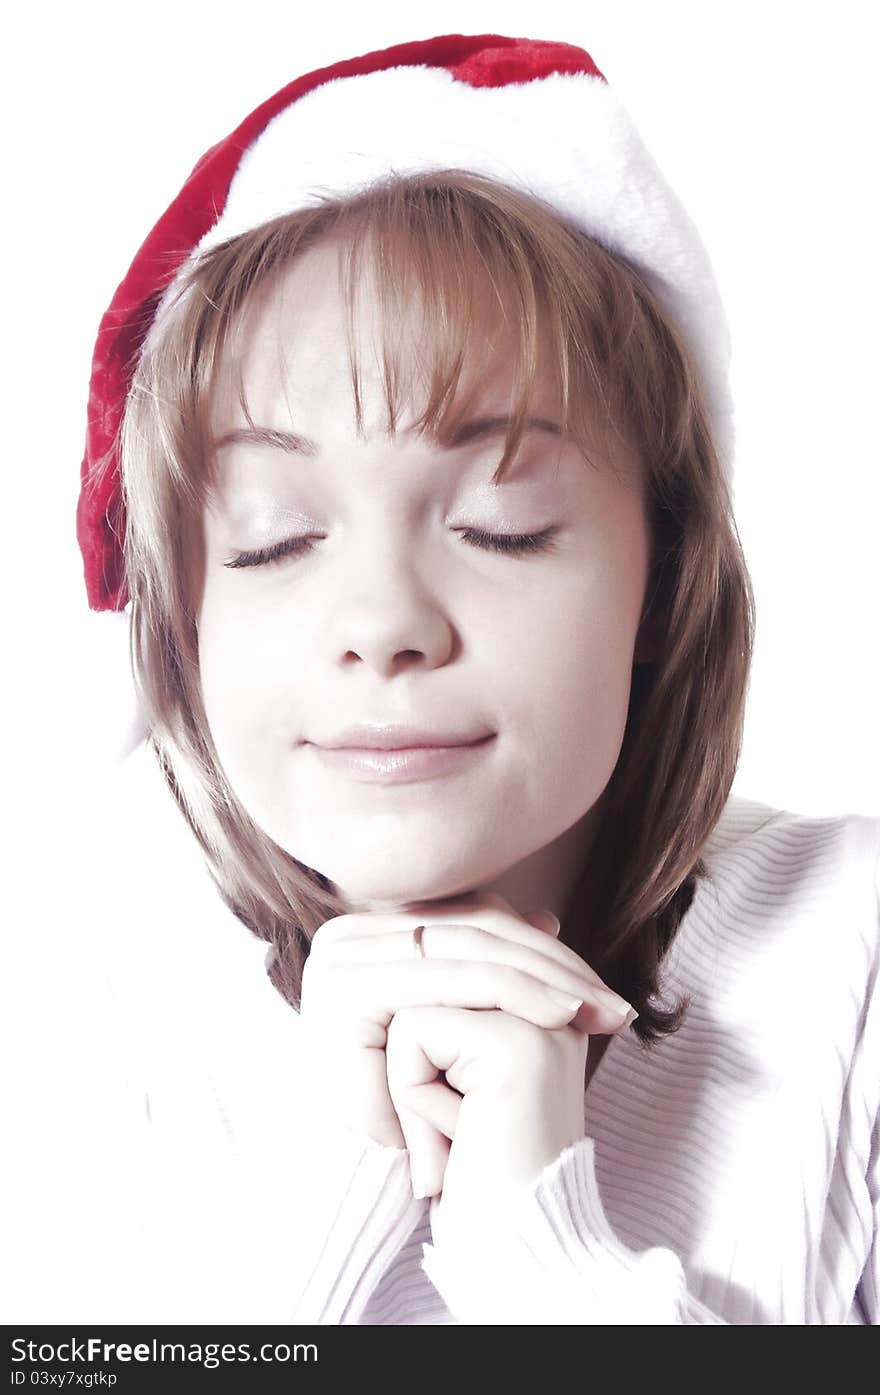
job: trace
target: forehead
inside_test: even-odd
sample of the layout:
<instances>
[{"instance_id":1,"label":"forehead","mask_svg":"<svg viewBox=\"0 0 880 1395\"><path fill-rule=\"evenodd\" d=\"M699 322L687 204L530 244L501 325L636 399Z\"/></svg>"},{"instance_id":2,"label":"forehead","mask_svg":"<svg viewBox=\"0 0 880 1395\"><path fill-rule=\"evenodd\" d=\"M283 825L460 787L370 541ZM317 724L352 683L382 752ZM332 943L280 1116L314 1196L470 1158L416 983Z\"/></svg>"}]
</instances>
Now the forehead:
<instances>
[{"instance_id":1,"label":"forehead","mask_svg":"<svg viewBox=\"0 0 880 1395\"><path fill-rule=\"evenodd\" d=\"M424 419L428 442L443 445L472 420L512 416L522 401L527 415L563 426L562 440L534 435L523 439L551 444L554 457L569 442L566 458L578 456L589 473L613 474L620 485L644 491L644 466L630 430L611 420L589 377L577 368L569 375L568 412L563 411L562 346L554 341L545 299L536 289L534 359L530 370L515 286L472 274L465 299L448 302L415 286L379 275L369 253L360 260L361 272L345 287L344 243L326 237L272 275L250 295L233 323L208 390L208 477L217 485L218 457L230 454L210 449L225 435L253 425L296 432L320 441L364 439L411 430ZM493 442L484 437L475 441L474 450L497 449L496 466L506 443L503 434ZM524 381L531 388L525 401L521 394Z\"/></svg>"},{"instance_id":2,"label":"forehead","mask_svg":"<svg viewBox=\"0 0 880 1395\"><path fill-rule=\"evenodd\" d=\"M343 282L342 244L327 240L305 251L251 294L233 324L215 374L212 395L212 422L215 432L228 429L245 418L241 396L253 412L282 411L298 398L300 409L315 407L315 391L351 390L355 370L364 395L386 393L392 377L398 400L415 412L422 409L438 376L445 379L460 354L461 372L453 397L463 409L481 403L485 408L509 409L512 400L520 348L513 307L492 295L476 276L467 301L452 307L421 294L418 287L381 284L369 255L364 258L361 273L347 292ZM534 410L558 411L561 400L558 366L539 305L536 328L538 342L532 387Z\"/></svg>"}]
</instances>

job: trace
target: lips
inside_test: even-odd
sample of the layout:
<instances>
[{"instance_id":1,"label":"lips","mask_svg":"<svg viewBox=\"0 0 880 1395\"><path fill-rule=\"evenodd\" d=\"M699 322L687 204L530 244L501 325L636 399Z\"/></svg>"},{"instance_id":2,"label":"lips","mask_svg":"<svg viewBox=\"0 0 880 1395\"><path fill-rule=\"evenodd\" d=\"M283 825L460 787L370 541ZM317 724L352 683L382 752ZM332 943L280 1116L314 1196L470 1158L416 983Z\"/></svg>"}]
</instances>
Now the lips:
<instances>
[{"instance_id":1,"label":"lips","mask_svg":"<svg viewBox=\"0 0 880 1395\"><path fill-rule=\"evenodd\" d=\"M363 723L347 727L327 738L306 743L328 750L371 751L402 751L428 748L433 749L476 745L494 734L486 729L455 729L435 727L419 727L397 723Z\"/></svg>"},{"instance_id":2,"label":"lips","mask_svg":"<svg viewBox=\"0 0 880 1395\"><path fill-rule=\"evenodd\" d=\"M485 738L443 746L375 747L326 747L312 743L304 743L321 765L341 776L363 782L386 784L407 783L466 773L494 743L495 734L491 733Z\"/></svg>"}]
</instances>

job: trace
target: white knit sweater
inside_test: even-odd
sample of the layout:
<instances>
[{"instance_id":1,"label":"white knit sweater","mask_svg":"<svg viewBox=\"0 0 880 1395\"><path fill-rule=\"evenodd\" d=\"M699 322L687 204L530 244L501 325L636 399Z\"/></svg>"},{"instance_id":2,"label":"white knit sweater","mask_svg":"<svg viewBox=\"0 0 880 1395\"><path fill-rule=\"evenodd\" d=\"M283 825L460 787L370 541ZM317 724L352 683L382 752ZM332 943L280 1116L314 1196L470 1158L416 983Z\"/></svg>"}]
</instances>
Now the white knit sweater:
<instances>
[{"instance_id":1,"label":"white knit sweater","mask_svg":"<svg viewBox=\"0 0 880 1395\"><path fill-rule=\"evenodd\" d=\"M494 1242L447 1250L432 1244L430 1204L411 1195L408 1154L306 1116L300 1103L297 1017L266 978L263 946L224 908L146 747L119 768L112 798L120 838L106 895L126 910L101 936L102 968L87 971L95 1043L89 1058L92 1140L77 1173L95 1199L86 1205L95 1269L84 1277L82 1264L19 1315L42 1321L442 1324L843 1324L880 1322L878 1107L880 1103L880 997L877 989L880 886L880 818L807 818L732 797L704 853L711 876L702 881L661 968L667 1001L687 990L693 1002L681 1031L646 1050L631 1033L613 1038L585 1092L586 1138L550 1164Z\"/></svg>"}]
</instances>

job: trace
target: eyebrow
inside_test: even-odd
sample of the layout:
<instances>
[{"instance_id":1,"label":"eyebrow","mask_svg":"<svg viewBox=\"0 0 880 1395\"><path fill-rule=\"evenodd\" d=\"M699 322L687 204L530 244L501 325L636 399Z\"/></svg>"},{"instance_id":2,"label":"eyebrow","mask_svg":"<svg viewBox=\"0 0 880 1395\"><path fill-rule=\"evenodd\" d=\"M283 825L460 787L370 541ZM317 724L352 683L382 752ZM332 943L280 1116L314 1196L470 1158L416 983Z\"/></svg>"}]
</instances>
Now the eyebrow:
<instances>
[{"instance_id":1,"label":"eyebrow","mask_svg":"<svg viewBox=\"0 0 880 1395\"><path fill-rule=\"evenodd\" d=\"M259 426L245 428L237 428L225 434L215 442L215 450L234 444L251 444L267 446L293 454L312 456L319 454L319 447L316 442L298 433ZM441 449L451 450L485 437L506 433L510 426L511 417L491 416L475 419L460 426L443 438L434 436ZM562 435L562 427L550 420L542 417L530 416L524 419L524 431L539 430L557 437ZM412 434L411 428L404 434Z\"/></svg>"}]
</instances>

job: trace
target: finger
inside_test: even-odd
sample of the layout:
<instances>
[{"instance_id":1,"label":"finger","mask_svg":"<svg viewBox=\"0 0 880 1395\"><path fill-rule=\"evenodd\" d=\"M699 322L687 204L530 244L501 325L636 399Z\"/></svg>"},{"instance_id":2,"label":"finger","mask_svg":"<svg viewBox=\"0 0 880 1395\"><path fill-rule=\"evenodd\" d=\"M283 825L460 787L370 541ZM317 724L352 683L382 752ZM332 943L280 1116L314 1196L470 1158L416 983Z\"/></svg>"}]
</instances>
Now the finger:
<instances>
[{"instance_id":1,"label":"finger","mask_svg":"<svg viewBox=\"0 0 880 1395\"><path fill-rule=\"evenodd\" d=\"M420 1086L443 1078L445 1087L459 1095L454 1121L457 1126L463 1096L479 1087L521 1077L519 1062L523 1049L523 1023L504 1013L432 1006L413 1011L399 1010L390 1026L386 1062L389 1092L397 1108L415 1110Z\"/></svg>"},{"instance_id":2,"label":"finger","mask_svg":"<svg viewBox=\"0 0 880 1395\"><path fill-rule=\"evenodd\" d=\"M407 1108L400 1104L397 1108L398 1118L410 1159L411 1177L414 1197L418 1199L439 1194L442 1186L451 1146L450 1139L412 1108ZM423 1086L422 1092L430 1090L431 1086ZM449 1087L441 1086L442 1090L447 1091Z\"/></svg>"},{"instance_id":3,"label":"finger","mask_svg":"<svg viewBox=\"0 0 880 1395\"><path fill-rule=\"evenodd\" d=\"M444 1074L433 1067L433 1078L425 1083L412 1086L411 1103L421 1119L428 1123L449 1141L453 1140L461 1102L461 1095L445 1082Z\"/></svg>"},{"instance_id":4,"label":"finger","mask_svg":"<svg viewBox=\"0 0 880 1395\"><path fill-rule=\"evenodd\" d=\"M559 946L568 958L576 975L584 970L588 986L586 1000L570 1025L582 1031L598 1034L612 1034L629 1025L638 1014L625 999L607 986L593 968L567 947ZM523 914L520 918L553 940L560 936L561 922L552 910L538 909ZM605 1016L598 1017L590 1004L596 992L606 996L598 1001L606 1003L612 1014L610 1025ZM492 908L513 914L511 905L493 893L490 898ZM550 975L546 981L560 990L563 983L554 975ZM468 902L464 899L454 904L461 911L466 911ZM567 986L575 992L580 987L569 982Z\"/></svg>"},{"instance_id":5,"label":"finger","mask_svg":"<svg viewBox=\"0 0 880 1395\"><path fill-rule=\"evenodd\" d=\"M531 924L552 936L556 936L560 933L561 925L557 916L548 910L537 910L526 914L524 918ZM582 1007L575 1016L570 1025L575 1028L588 1033L591 1031L589 1017L589 1012ZM618 1031L624 1026L628 1026L639 1014L630 1008L624 1021ZM621 1004L626 1001L620 997Z\"/></svg>"},{"instance_id":6,"label":"finger","mask_svg":"<svg viewBox=\"0 0 880 1395\"><path fill-rule=\"evenodd\" d=\"M477 904L469 911L466 904L450 908L445 913L438 913L429 905L419 912L414 920L406 919L405 930L410 934L414 924L455 923L476 926L510 944L535 953L555 967L560 967L588 986L616 996L591 966L570 947L559 941L559 922L552 912L541 910L540 915L546 922L538 927L529 923L533 911L526 918L503 904L494 904L499 898L493 898L493 904L483 907ZM553 933L548 933L548 922L553 925Z\"/></svg>"},{"instance_id":7,"label":"finger","mask_svg":"<svg viewBox=\"0 0 880 1395\"><path fill-rule=\"evenodd\" d=\"M561 923L556 914L548 910L536 910L525 914L523 918L536 928L551 936L556 937L560 933ZM581 1006L570 1024L574 1028L586 1032L588 1031L588 1017Z\"/></svg>"},{"instance_id":8,"label":"finger","mask_svg":"<svg viewBox=\"0 0 880 1395\"><path fill-rule=\"evenodd\" d=\"M523 918L534 927L551 936L556 937L560 933L561 923L557 916L548 910L537 910L525 913ZM580 1031L587 1031L587 1023L583 1005L569 1024Z\"/></svg>"},{"instance_id":9,"label":"finger","mask_svg":"<svg viewBox=\"0 0 880 1395\"><path fill-rule=\"evenodd\" d=\"M438 1194L441 1190L462 1097L441 1079L441 1073L420 1045L415 1014L397 1013L389 1027L386 1051L386 1067L388 1087L409 1152L414 1195L420 1197Z\"/></svg>"},{"instance_id":10,"label":"finger","mask_svg":"<svg viewBox=\"0 0 880 1395\"><path fill-rule=\"evenodd\" d=\"M408 903L405 912L354 914L341 915L325 922L313 936L309 958L332 954L344 941L346 957L359 954L365 942L381 941L384 936L398 932L408 953L411 946L405 944L417 924L462 924L482 927L486 932L511 943L531 948L598 988L611 992L591 967L571 948L526 922L504 899L492 892L480 896ZM390 958L397 958L398 951L391 944L381 950ZM362 949L365 957L373 958L371 948Z\"/></svg>"},{"instance_id":11,"label":"finger","mask_svg":"<svg viewBox=\"0 0 880 1395\"><path fill-rule=\"evenodd\" d=\"M527 922L543 932L555 938L559 935L561 927L559 919L550 910L536 910L525 914L524 918Z\"/></svg>"},{"instance_id":12,"label":"finger","mask_svg":"<svg viewBox=\"0 0 880 1395\"><path fill-rule=\"evenodd\" d=\"M430 1007L500 1009L539 1026L557 1030L568 1024L583 1002L596 1031L612 1031L621 1019L617 1010L600 999L586 1000L582 993L557 992L541 980L505 964L430 958L396 965L392 975L386 963L338 966L322 980L311 978L312 1012L333 1020L345 1019L348 1032L358 1037L370 1030L387 1029L397 1011L407 1007Z\"/></svg>"},{"instance_id":13,"label":"finger","mask_svg":"<svg viewBox=\"0 0 880 1395\"><path fill-rule=\"evenodd\" d=\"M476 965L497 965L516 971L548 989L585 1002L592 1030L603 1033L614 1031L623 1022L630 1005L611 990L578 956L570 955L573 967L544 951L547 947L558 948L554 936L522 921L522 930L533 937L531 943L524 943L479 924L452 924L427 920L422 937L424 962L413 952L412 925L400 930L335 942L326 946L319 958L309 957L313 972L318 964L335 971L355 965L398 964L401 973L422 975L418 980L427 993L429 972L424 965L448 961L471 961ZM505 1007L505 1002L474 1002L470 1006ZM458 999L445 1002L447 1006L468 1006ZM516 1011L510 998L506 999L507 1010ZM409 998L405 1005L416 1005Z\"/></svg>"}]
</instances>

